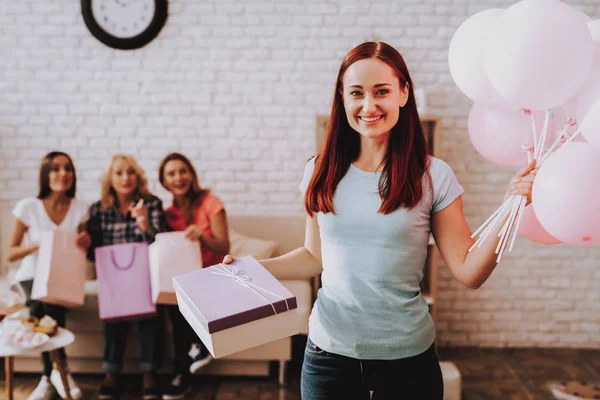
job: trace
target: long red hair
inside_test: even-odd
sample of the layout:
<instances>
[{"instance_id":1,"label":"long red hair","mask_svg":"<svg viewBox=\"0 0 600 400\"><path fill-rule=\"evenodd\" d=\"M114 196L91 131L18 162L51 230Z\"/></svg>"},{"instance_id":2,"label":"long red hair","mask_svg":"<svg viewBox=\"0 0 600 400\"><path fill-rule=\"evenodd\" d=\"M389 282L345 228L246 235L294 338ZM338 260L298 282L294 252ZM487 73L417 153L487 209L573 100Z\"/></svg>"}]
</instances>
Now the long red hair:
<instances>
[{"instance_id":1,"label":"long red hair","mask_svg":"<svg viewBox=\"0 0 600 400\"><path fill-rule=\"evenodd\" d=\"M400 109L398 123L391 129L382 173L378 187L382 203L378 213L388 214L403 206L411 209L423 198L423 175L428 172L428 158L426 141L418 114L413 89L413 84L404 60L397 50L384 42L366 42L352 49L345 57L339 69L323 152L316 159L314 172L307 189L304 200L307 212L311 216L318 212L335 213L333 205L333 196L338 184L347 172L352 162L357 159L360 151L360 134L351 128L346 117L342 95L343 84L342 79L347 69L354 63L362 59L373 58L379 59L393 68L402 86L408 85L409 94L407 104Z\"/></svg>"}]
</instances>

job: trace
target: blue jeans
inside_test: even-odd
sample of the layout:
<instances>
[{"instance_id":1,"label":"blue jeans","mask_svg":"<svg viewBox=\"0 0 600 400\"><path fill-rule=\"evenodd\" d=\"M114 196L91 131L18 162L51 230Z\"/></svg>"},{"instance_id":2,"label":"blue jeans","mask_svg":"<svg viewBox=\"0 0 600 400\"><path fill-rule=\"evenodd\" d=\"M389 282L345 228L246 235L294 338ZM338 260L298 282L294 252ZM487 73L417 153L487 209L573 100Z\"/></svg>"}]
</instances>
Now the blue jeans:
<instances>
[{"instance_id":1,"label":"blue jeans","mask_svg":"<svg viewBox=\"0 0 600 400\"><path fill-rule=\"evenodd\" d=\"M193 361L192 357L188 356L192 344L196 344L200 350L200 354L207 354L208 351L197 335L183 316L176 305L161 305L159 307L161 318L164 318L163 314L167 314L170 320L172 328L172 335L174 350L174 370L175 374L190 375L190 367Z\"/></svg>"},{"instance_id":2,"label":"blue jeans","mask_svg":"<svg viewBox=\"0 0 600 400\"><path fill-rule=\"evenodd\" d=\"M434 344L422 354L407 358L392 360L361 360L326 352L314 344L309 337L305 351L301 380L301 394L303 400L369 400L370 391L374 391L372 399L381 400L443 400L443 380Z\"/></svg>"},{"instance_id":3,"label":"blue jeans","mask_svg":"<svg viewBox=\"0 0 600 400\"><path fill-rule=\"evenodd\" d=\"M137 325L139 335L140 353L140 370L143 372L155 372L160 366L161 345L159 342L161 335L162 324L158 316L153 316L134 321L105 321L104 326L104 346L103 369L107 372L121 372L123 365L128 333L130 325L134 323Z\"/></svg>"}]
</instances>

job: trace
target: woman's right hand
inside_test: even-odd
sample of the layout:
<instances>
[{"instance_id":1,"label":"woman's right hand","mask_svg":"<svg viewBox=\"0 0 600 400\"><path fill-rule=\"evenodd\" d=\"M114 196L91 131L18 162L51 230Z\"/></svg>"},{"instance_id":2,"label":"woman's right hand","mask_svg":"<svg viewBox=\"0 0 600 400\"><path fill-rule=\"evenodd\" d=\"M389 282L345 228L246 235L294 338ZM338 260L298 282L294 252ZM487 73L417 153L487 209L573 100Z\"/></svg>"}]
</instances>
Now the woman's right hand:
<instances>
[{"instance_id":1,"label":"woman's right hand","mask_svg":"<svg viewBox=\"0 0 600 400\"><path fill-rule=\"evenodd\" d=\"M144 203L143 197L135 205L131 205L129 209L131 216L135 219L138 226L141 231L145 233L149 230L148 210Z\"/></svg>"},{"instance_id":2,"label":"woman's right hand","mask_svg":"<svg viewBox=\"0 0 600 400\"><path fill-rule=\"evenodd\" d=\"M202 235L202 229L198 226L194 224L191 224L185 229L184 234L187 239L191 241L197 240L201 240L200 239Z\"/></svg>"},{"instance_id":3,"label":"woman's right hand","mask_svg":"<svg viewBox=\"0 0 600 400\"><path fill-rule=\"evenodd\" d=\"M19 219L14 217L12 232L9 241L6 259L9 262L16 262L33 253L39 250L39 243L23 245L23 239L29 228Z\"/></svg>"},{"instance_id":4,"label":"woman's right hand","mask_svg":"<svg viewBox=\"0 0 600 400\"><path fill-rule=\"evenodd\" d=\"M89 234L85 231L83 231L78 234L76 238L76 245L84 251L87 251L91 244L91 238Z\"/></svg>"},{"instance_id":5,"label":"woman's right hand","mask_svg":"<svg viewBox=\"0 0 600 400\"><path fill-rule=\"evenodd\" d=\"M228 254L224 257L223 263L226 264L230 264L234 262L235 260L236 259L232 256Z\"/></svg>"}]
</instances>

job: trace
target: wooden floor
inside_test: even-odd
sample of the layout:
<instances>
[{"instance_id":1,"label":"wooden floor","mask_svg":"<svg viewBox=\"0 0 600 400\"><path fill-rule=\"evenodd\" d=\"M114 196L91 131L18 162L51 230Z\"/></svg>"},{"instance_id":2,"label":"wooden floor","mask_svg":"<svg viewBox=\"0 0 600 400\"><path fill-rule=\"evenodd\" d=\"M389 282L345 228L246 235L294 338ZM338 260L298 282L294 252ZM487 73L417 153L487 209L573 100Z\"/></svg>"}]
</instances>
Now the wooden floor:
<instances>
[{"instance_id":1,"label":"wooden floor","mask_svg":"<svg viewBox=\"0 0 600 400\"><path fill-rule=\"evenodd\" d=\"M463 400L486 400L491 399L514 400L552 400L556 398L546 388L546 384L550 381L558 381L577 380L600 383L600 350L548 349L461 349L440 349L440 359L453 361L461 373L463 381Z\"/></svg>"},{"instance_id":2,"label":"wooden floor","mask_svg":"<svg viewBox=\"0 0 600 400\"><path fill-rule=\"evenodd\" d=\"M294 382L289 388L280 390L275 379L256 378L252 379L225 378L198 376L192 392L187 396L186 400L286 400L300 400L299 381ZM26 375L19 375L16 381L15 400L26 400L39 381L39 376ZM95 376L85 375L83 376L75 376L77 382L84 392L84 399L96 399L98 388L102 381L102 376ZM126 375L129 380L126 384L126 390L122 397L123 400L134 400L141 399L141 376L133 375ZM0 399L4 399L4 392L0 392Z\"/></svg>"},{"instance_id":3,"label":"wooden floor","mask_svg":"<svg viewBox=\"0 0 600 400\"><path fill-rule=\"evenodd\" d=\"M545 387L548 381L581 380L600 383L600 350L532 349L487 349L465 348L440 348L439 355L441 360L450 360L455 362L463 377L463 400L488 400L492 399L513 400L550 400L554 398ZM280 389L276 382L276 370L271 378L231 378L200 376L196 377L193 394L187 396L189 400L211 399L218 400L299 400L300 361L293 360L288 369L288 386ZM17 375L15 396L16 400L26 400L28 396L39 380L39 376L31 375ZM85 393L84 399L94 399L103 377L97 375L80 375L75 377ZM125 400L140 399L141 376L129 375L126 387ZM0 398L4 398L3 390Z\"/></svg>"}]
</instances>

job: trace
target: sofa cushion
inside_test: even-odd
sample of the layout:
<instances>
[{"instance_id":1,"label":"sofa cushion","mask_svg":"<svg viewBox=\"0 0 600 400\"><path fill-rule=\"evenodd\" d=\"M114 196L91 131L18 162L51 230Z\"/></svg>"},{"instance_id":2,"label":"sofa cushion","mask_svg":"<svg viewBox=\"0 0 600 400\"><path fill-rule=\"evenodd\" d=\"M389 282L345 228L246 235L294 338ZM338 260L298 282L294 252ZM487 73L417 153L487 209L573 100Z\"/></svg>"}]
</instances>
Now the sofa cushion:
<instances>
[{"instance_id":1,"label":"sofa cushion","mask_svg":"<svg viewBox=\"0 0 600 400\"><path fill-rule=\"evenodd\" d=\"M274 255L277 246L276 242L248 236L237 232L231 229L229 233L230 243L230 254L235 257L239 257L251 255L258 260L270 258Z\"/></svg>"}]
</instances>

